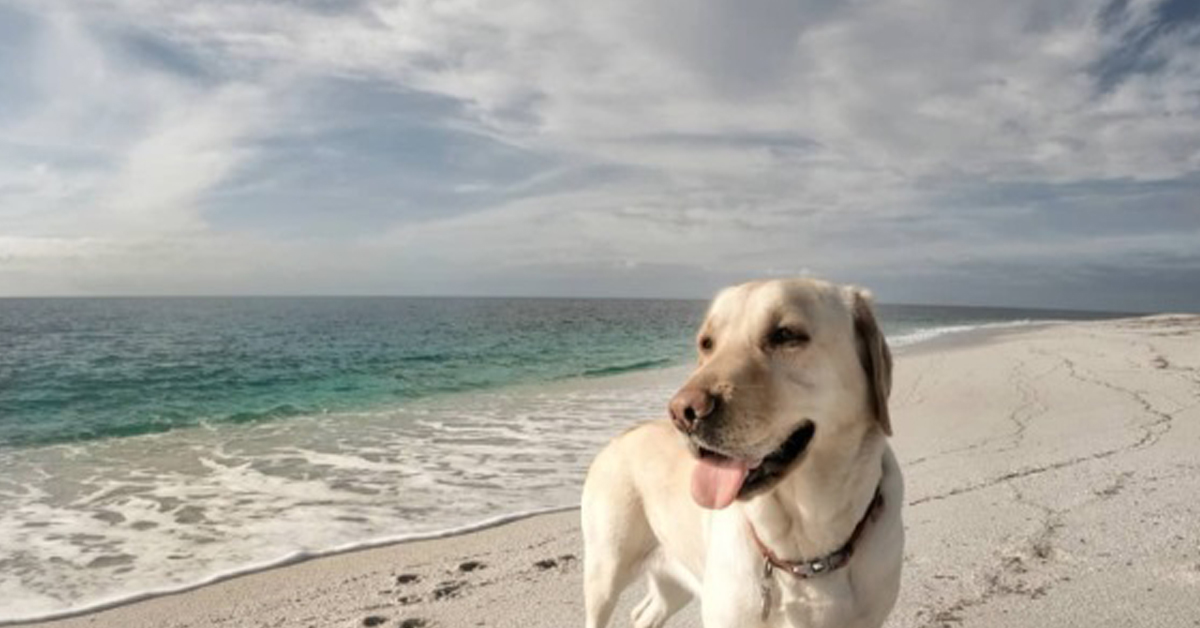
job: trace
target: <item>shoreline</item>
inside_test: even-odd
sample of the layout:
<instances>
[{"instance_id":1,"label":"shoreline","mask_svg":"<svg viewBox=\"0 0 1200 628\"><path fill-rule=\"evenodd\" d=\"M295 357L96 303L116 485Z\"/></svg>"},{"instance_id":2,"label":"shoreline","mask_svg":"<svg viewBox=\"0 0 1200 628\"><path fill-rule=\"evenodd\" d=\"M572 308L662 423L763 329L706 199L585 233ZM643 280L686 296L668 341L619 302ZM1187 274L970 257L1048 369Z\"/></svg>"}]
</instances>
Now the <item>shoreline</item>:
<instances>
[{"instance_id":1,"label":"shoreline","mask_svg":"<svg viewBox=\"0 0 1200 628\"><path fill-rule=\"evenodd\" d=\"M534 521L531 525L540 529L552 522L557 526L554 534L561 537L567 534L563 517L576 510L578 506L570 505L530 512L494 517L465 526L421 535L405 535L401 538L377 539L368 543L337 547L324 551L295 554L267 564L218 575L204 581L169 590L141 593L130 597L102 602L91 606L33 618L0 620L0 626L20 626L71 625L70 620L85 620L144 605L188 596L200 591L247 578L265 577L307 565L354 555L389 550L393 553L404 554L403 547L442 542L447 544L495 530L510 529L524 522ZM897 357L904 361L923 360L950 352L957 354L1017 343L1047 331L1047 328L1077 330L1081 327L1109 328L1127 326L1150 328L1181 319L1159 315L1094 322L1038 322L987 329L975 329L941 335L929 340L898 348ZM662 371L683 370L684 367L672 366L660 369L651 369L601 378L589 378L585 380L600 385L615 378L636 377Z\"/></svg>"},{"instance_id":2,"label":"shoreline","mask_svg":"<svg viewBox=\"0 0 1200 628\"><path fill-rule=\"evenodd\" d=\"M324 550L295 552L278 560L213 575L196 582L175 587L141 592L124 597L108 600L103 600L87 606L43 615L0 620L0 627L42 625L56 621L83 617L161 598L179 595L245 577L278 570L313 561L407 544L451 539L509 525L530 519L580 510L578 505L555 507L500 515L465 525L423 533L406 534L395 537L388 537L335 547Z\"/></svg>"},{"instance_id":3,"label":"shoreline","mask_svg":"<svg viewBox=\"0 0 1200 628\"><path fill-rule=\"evenodd\" d=\"M328 592L325 583L327 572L367 571L377 588L360 593L394 594L400 589L430 589L437 599L454 599L465 586L489 586L454 577L483 576L502 566L489 558L489 548L496 540L517 536L541 550L540 558L531 558L527 565L504 565L547 576L578 571L580 538L569 535L577 526L578 506L514 517L437 537L401 540L368 547L358 547L224 577L176 591L158 593L122 601L115 601L102 608L81 609L60 616L0 622L3 627L85 626L101 625L117 627L194 625L190 618L175 624L180 606L195 610L206 609L213 605L246 606L264 602L268 605L286 605L295 597L292 590L281 591L277 582L279 574L285 574L291 586L302 580L301 588L318 597ZM370 614L387 605L367 604L361 607L365 618L379 616ZM340 585L365 580L369 576L360 575L340 581ZM233 626L249 625L238 620L228 623ZM350 591L349 598L358 598L359 591ZM342 597L348 592L343 588L336 592ZM365 625L356 620L345 625Z\"/></svg>"},{"instance_id":4,"label":"shoreline","mask_svg":"<svg viewBox=\"0 0 1200 628\"><path fill-rule=\"evenodd\" d=\"M1007 323L989 324L959 331L944 333L910 344L892 348L894 356L918 355L930 353L985 345L1003 339L1008 336L1035 332L1058 326L1075 324L1079 321L1063 321L1024 321L1017 323Z\"/></svg>"}]
</instances>

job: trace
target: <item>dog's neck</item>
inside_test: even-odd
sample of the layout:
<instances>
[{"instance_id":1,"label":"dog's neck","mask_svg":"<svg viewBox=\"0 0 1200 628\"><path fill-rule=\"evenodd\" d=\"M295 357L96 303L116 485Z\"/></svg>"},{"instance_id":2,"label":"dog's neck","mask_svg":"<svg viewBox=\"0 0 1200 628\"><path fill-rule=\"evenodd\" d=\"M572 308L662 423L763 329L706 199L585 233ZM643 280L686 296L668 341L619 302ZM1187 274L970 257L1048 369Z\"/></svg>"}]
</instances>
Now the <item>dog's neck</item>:
<instances>
[{"instance_id":1,"label":"dog's neck","mask_svg":"<svg viewBox=\"0 0 1200 628\"><path fill-rule=\"evenodd\" d=\"M857 447L821 442L822 433L819 428L803 459L772 489L742 504L742 510L763 543L778 557L785 560L797 560L818 558L836 550L844 544L870 504L881 481L886 438L880 430L869 424L849 443L857 443Z\"/></svg>"}]
</instances>

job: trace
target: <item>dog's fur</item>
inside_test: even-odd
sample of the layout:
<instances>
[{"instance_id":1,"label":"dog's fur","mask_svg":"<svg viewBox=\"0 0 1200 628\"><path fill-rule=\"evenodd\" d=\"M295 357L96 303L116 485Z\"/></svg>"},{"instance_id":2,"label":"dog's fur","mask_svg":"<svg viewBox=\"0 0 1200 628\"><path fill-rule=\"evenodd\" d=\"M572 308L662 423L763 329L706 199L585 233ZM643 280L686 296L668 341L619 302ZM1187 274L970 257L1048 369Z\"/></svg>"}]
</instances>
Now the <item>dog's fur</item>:
<instances>
[{"instance_id":1,"label":"dog's fur","mask_svg":"<svg viewBox=\"0 0 1200 628\"><path fill-rule=\"evenodd\" d=\"M672 404L688 391L711 394L714 409L691 425L663 420L643 424L614 439L593 461L582 495L582 526L585 543L585 596L588 628L606 627L620 592L641 572L647 575L649 593L634 609L631 620L636 628L659 627L694 596L699 598L705 628L744 628L754 626L829 628L879 628L891 610L898 594L904 538L900 512L903 499L902 476L885 437L892 433L887 406L892 358L871 310L869 294L859 289L804 279L754 282L726 289L715 298L698 335L699 365ZM816 427L805 451L770 483L719 510L701 509L688 490L700 446L742 460L761 461L808 421ZM788 561L826 556L845 543L869 506L879 486L883 507L868 521L848 565L839 570L805 580L778 571L771 577L772 609L765 623L760 617L763 558L750 535L748 523L774 555ZM791 330L787 336L770 336L781 327Z\"/></svg>"}]
</instances>

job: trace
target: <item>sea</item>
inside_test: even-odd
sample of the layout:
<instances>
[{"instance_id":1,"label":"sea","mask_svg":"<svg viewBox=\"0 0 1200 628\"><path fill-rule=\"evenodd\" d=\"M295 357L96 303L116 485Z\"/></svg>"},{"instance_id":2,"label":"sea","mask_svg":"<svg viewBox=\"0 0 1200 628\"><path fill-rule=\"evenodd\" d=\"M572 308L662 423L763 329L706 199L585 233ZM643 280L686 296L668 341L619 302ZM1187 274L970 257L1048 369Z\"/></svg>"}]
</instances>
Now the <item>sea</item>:
<instances>
[{"instance_id":1,"label":"sea","mask_svg":"<svg viewBox=\"0 0 1200 628\"><path fill-rule=\"evenodd\" d=\"M587 465L602 443L636 422L663 416L668 399L693 362L693 337L706 303L679 299L331 298L106 298L0 299L0 623L74 613L324 554L408 539L438 536L576 505ZM932 339L986 328L1114 317L1112 313L882 304L877 312L892 346L902 351Z\"/></svg>"}]
</instances>

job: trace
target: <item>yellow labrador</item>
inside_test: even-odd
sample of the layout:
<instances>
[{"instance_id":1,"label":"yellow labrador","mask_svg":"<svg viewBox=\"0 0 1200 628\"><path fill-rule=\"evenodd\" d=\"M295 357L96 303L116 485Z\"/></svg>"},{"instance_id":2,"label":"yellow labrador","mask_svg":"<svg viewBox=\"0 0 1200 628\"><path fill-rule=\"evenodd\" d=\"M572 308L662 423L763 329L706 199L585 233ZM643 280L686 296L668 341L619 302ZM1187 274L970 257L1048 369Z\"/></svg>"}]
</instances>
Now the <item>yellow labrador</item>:
<instances>
[{"instance_id":1,"label":"yellow labrador","mask_svg":"<svg viewBox=\"0 0 1200 628\"><path fill-rule=\"evenodd\" d=\"M606 627L619 593L641 572L647 575L648 593L632 613L636 628L659 627L694 596L699 598L705 628L788 627L879 628L893 607L899 588L904 538L900 509L903 499L902 476L885 437L891 434L887 402L891 378L891 356L864 291L813 280L797 279L747 283L724 290L714 299L697 337L700 365L669 403L670 418L641 425L614 439L593 461L582 495L582 521L585 544L585 596L588 628Z\"/></svg>"}]
</instances>

